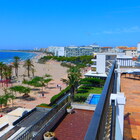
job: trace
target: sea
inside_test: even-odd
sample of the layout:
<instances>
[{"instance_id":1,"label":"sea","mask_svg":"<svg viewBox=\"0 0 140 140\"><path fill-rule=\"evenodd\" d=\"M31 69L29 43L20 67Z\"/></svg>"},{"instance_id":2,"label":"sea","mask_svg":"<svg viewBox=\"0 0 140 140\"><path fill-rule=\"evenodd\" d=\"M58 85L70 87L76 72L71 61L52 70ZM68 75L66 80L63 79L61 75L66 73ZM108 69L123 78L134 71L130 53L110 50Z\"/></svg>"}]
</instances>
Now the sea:
<instances>
[{"instance_id":1,"label":"sea","mask_svg":"<svg viewBox=\"0 0 140 140\"><path fill-rule=\"evenodd\" d=\"M23 60L31 59L37 55L36 53L26 52L9 52L5 51L7 52L1 51L0 52L0 62L2 62L8 64L9 64L15 60L13 58L16 56L20 57L20 61L25 61Z\"/></svg>"}]
</instances>

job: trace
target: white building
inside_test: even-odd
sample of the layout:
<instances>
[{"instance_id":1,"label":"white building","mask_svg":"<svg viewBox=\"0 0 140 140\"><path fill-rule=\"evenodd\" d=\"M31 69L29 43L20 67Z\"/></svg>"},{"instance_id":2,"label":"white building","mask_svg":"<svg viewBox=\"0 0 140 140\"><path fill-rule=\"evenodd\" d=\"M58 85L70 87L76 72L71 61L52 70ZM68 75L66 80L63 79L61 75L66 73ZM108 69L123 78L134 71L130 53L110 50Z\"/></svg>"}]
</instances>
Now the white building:
<instances>
[{"instance_id":1,"label":"white building","mask_svg":"<svg viewBox=\"0 0 140 140\"><path fill-rule=\"evenodd\" d=\"M140 41L137 45L137 52L139 56L140 54Z\"/></svg>"},{"instance_id":2,"label":"white building","mask_svg":"<svg viewBox=\"0 0 140 140\"><path fill-rule=\"evenodd\" d=\"M71 46L65 47L65 56L68 57L74 57L88 55L93 55L93 53L101 51L100 50L100 49L99 45L90 45L88 46Z\"/></svg>"},{"instance_id":3,"label":"white building","mask_svg":"<svg viewBox=\"0 0 140 140\"><path fill-rule=\"evenodd\" d=\"M56 56L64 56L64 47L59 47L51 46L47 48L48 53L49 52L51 52Z\"/></svg>"},{"instance_id":4,"label":"white building","mask_svg":"<svg viewBox=\"0 0 140 140\"><path fill-rule=\"evenodd\" d=\"M111 67L113 62L117 57L117 55L124 55L124 53L97 53L95 58L93 60L92 58L93 64L91 67L91 70L86 73L85 76L88 77L93 77L106 78L109 72L110 68Z\"/></svg>"},{"instance_id":5,"label":"white building","mask_svg":"<svg viewBox=\"0 0 140 140\"><path fill-rule=\"evenodd\" d=\"M125 55L129 56L136 57L138 56L137 51L137 47L131 47L124 49Z\"/></svg>"}]
</instances>

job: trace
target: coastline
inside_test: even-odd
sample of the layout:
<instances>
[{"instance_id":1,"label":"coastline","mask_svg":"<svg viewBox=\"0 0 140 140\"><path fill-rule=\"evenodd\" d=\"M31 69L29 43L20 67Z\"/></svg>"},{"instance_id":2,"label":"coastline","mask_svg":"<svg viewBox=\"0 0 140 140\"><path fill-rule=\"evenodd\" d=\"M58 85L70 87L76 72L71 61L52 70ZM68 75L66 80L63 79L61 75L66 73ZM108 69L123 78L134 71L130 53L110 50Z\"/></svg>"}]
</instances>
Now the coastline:
<instances>
[{"instance_id":1,"label":"coastline","mask_svg":"<svg viewBox=\"0 0 140 140\"><path fill-rule=\"evenodd\" d=\"M22 51L24 52L20 51L15 51L17 52L11 51L0 51L2 57L3 54L1 53L7 53L6 56L7 54L7 59L5 56L4 58L0 57L1 58L0 62L2 62L6 64L10 64L13 63L13 59L15 56L19 56L21 58L20 61L21 62L26 61L24 60L31 59L33 62L34 60L37 61L37 59L38 59L45 55L46 54L44 54L41 52L32 52L28 51L30 52L26 51L28 52ZM8 57L8 52L9 54L12 53L18 53L16 54L12 54L12 56Z\"/></svg>"}]
</instances>

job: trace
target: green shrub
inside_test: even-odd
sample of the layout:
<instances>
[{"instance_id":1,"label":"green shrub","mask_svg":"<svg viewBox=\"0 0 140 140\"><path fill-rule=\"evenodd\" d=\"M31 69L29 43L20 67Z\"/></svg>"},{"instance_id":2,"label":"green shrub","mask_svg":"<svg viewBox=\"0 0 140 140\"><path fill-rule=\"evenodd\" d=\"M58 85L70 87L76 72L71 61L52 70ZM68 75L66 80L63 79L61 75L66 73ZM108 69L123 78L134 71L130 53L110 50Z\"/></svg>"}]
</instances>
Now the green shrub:
<instances>
[{"instance_id":1,"label":"green shrub","mask_svg":"<svg viewBox=\"0 0 140 140\"><path fill-rule=\"evenodd\" d=\"M89 86L80 86L79 89L91 89L93 87Z\"/></svg>"},{"instance_id":2,"label":"green shrub","mask_svg":"<svg viewBox=\"0 0 140 140\"><path fill-rule=\"evenodd\" d=\"M63 97L65 93L66 93L70 90L70 86L67 87L59 93L58 94L53 96L50 101L52 105L53 104L56 103L59 99Z\"/></svg>"},{"instance_id":3,"label":"green shrub","mask_svg":"<svg viewBox=\"0 0 140 140\"><path fill-rule=\"evenodd\" d=\"M49 108L53 108L48 104L42 103L42 104L36 106L36 107L40 107Z\"/></svg>"},{"instance_id":4,"label":"green shrub","mask_svg":"<svg viewBox=\"0 0 140 140\"><path fill-rule=\"evenodd\" d=\"M88 94L75 94L74 97L74 101L77 102L85 102L88 96Z\"/></svg>"},{"instance_id":5,"label":"green shrub","mask_svg":"<svg viewBox=\"0 0 140 140\"><path fill-rule=\"evenodd\" d=\"M83 78L85 79L81 79L80 84L83 84L85 86L89 86L98 87L102 87L104 84L105 80L100 79L96 78Z\"/></svg>"},{"instance_id":6,"label":"green shrub","mask_svg":"<svg viewBox=\"0 0 140 140\"><path fill-rule=\"evenodd\" d=\"M77 93L85 93L89 91L85 89L84 89L79 89L78 88Z\"/></svg>"}]
</instances>

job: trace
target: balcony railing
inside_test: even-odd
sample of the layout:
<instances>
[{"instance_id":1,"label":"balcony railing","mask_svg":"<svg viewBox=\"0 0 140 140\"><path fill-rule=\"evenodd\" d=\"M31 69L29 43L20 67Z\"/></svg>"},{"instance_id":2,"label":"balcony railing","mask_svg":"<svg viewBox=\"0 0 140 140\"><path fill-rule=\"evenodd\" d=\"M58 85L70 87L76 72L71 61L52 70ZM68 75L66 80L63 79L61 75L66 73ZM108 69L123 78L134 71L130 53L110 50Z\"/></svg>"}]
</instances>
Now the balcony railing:
<instances>
[{"instance_id":1,"label":"balcony railing","mask_svg":"<svg viewBox=\"0 0 140 140\"><path fill-rule=\"evenodd\" d=\"M111 68L102 92L102 94L99 101L95 111L93 117L91 121L85 137L85 140L102 140L108 138L112 140L114 139L115 127L114 129L115 122L114 118L115 108L114 106L110 105L110 97L111 93L113 93L116 86L113 84L116 84L115 68L116 62L114 62Z\"/></svg>"},{"instance_id":2,"label":"balcony railing","mask_svg":"<svg viewBox=\"0 0 140 140\"><path fill-rule=\"evenodd\" d=\"M51 110L42 118L39 120L37 120L35 124L27 129L23 130L20 134L14 137L14 140L25 140L34 139L38 140L36 138L37 136L42 137L42 133L43 133L48 123L50 124L50 119L51 121L53 117L54 118L59 111L61 113L60 109L61 110L63 107L65 111L66 109L64 108L69 105L71 100L70 98L71 98L69 94L66 94Z\"/></svg>"}]
</instances>

